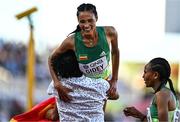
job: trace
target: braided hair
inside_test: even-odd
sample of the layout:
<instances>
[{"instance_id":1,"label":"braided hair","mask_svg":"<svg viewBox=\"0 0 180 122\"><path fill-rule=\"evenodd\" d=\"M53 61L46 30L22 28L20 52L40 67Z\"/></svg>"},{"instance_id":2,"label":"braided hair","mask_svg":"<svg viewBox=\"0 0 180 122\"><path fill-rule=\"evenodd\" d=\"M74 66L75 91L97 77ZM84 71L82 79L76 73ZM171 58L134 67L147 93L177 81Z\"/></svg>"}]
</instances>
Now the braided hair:
<instances>
[{"instance_id":1,"label":"braided hair","mask_svg":"<svg viewBox=\"0 0 180 122\"><path fill-rule=\"evenodd\" d=\"M150 64L150 68L153 72L154 71L158 72L160 76L160 80L162 81L159 87L156 91L156 92L160 90L162 86L167 84L168 81L170 88L170 89L176 97L176 93L173 86L172 80L170 78L171 73L171 69L170 65L166 59L159 57L157 58L152 59L149 63Z\"/></svg>"},{"instance_id":2,"label":"braided hair","mask_svg":"<svg viewBox=\"0 0 180 122\"><path fill-rule=\"evenodd\" d=\"M53 58L52 62L52 66L54 70L56 75L61 78L66 78L77 77L81 77L82 75L82 73L79 68L78 62L76 58L75 52L72 50L67 50L66 52L59 54L55 57Z\"/></svg>"},{"instance_id":3,"label":"braided hair","mask_svg":"<svg viewBox=\"0 0 180 122\"><path fill-rule=\"evenodd\" d=\"M98 17L98 13L97 15L96 7L92 4L88 3L85 3L81 4L81 5L77 7L77 14L76 14L78 18L80 12L88 11L92 12L95 16L97 19ZM73 33L80 32L81 30L78 24L76 28L73 32L72 31L69 35L68 33L68 36L72 34Z\"/></svg>"}]
</instances>

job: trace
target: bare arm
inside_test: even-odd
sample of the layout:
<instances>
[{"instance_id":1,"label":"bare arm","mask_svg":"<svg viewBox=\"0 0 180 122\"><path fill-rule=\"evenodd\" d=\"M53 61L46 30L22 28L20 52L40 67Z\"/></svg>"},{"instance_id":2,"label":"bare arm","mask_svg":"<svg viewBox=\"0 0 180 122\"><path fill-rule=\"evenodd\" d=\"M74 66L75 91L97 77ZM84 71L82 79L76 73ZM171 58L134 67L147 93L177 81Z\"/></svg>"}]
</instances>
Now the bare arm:
<instances>
[{"instance_id":1,"label":"bare arm","mask_svg":"<svg viewBox=\"0 0 180 122\"><path fill-rule=\"evenodd\" d=\"M109 29L109 33L108 34L111 40L111 48L112 62L112 79L116 80L114 81L116 82L118 78L118 74L119 64L119 55L118 40L118 36L116 31L115 28L111 27Z\"/></svg>"},{"instance_id":2,"label":"bare arm","mask_svg":"<svg viewBox=\"0 0 180 122\"><path fill-rule=\"evenodd\" d=\"M119 55L118 40L118 35L114 27L105 27L106 32L108 41L111 45L111 50L112 66L112 78L109 82L111 85L111 87L108 94L110 94L110 96L114 96L112 95L115 94L117 91L117 82L118 78L119 62ZM119 98L114 98L117 99Z\"/></svg>"},{"instance_id":3,"label":"bare arm","mask_svg":"<svg viewBox=\"0 0 180 122\"><path fill-rule=\"evenodd\" d=\"M48 59L48 64L51 76L54 81L55 82L59 81L53 69L52 64L53 58L54 58L58 55L68 50L69 49L75 50L74 49L74 43L73 36L67 38L60 44L62 45L60 45L56 48L55 48L51 54Z\"/></svg>"},{"instance_id":4,"label":"bare arm","mask_svg":"<svg viewBox=\"0 0 180 122\"><path fill-rule=\"evenodd\" d=\"M168 121L168 106L169 96L168 98L169 94L168 96L167 92L163 91L159 91L161 92L156 93L156 101L158 112L158 117L159 121Z\"/></svg>"},{"instance_id":5,"label":"bare arm","mask_svg":"<svg viewBox=\"0 0 180 122\"><path fill-rule=\"evenodd\" d=\"M147 120L146 115L145 115L138 110L134 107L126 107L123 111L126 116L131 116L137 118L139 118L142 122L146 122Z\"/></svg>"},{"instance_id":6,"label":"bare arm","mask_svg":"<svg viewBox=\"0 0 180 122\"><path fill-rule=\"evenodd\" d=\"M56 49L55 48L49 57L48 60L48 64L50 73L53 80L55 89L58 91L59 95L60 98L65 101L69 101L71 100L70 95L69 97L67 93L71 91L70 90L64 87L63 87L56 74L54 70L53 71L52 63L54 58L58 55L64 52L69 49L73 49L74 51L74 43L73 36L71 36L67 38L61 43L63 44L59 45Z\"/></svg>"}]
</instances>

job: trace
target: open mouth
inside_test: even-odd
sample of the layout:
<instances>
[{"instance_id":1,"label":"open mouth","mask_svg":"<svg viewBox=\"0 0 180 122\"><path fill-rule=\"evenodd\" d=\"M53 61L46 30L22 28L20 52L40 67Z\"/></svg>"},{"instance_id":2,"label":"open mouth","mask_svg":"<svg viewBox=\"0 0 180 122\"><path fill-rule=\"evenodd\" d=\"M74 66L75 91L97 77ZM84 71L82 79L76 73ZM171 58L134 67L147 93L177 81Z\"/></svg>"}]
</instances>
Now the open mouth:
<instances>
[{"instance_id":1,"label":"open mouth","mask_svg":"<svg viewBox=\"0 0 180 122\"><path fill-rule=\"evenodd\" d=\"M91 32L91 29L90 28L89 29L85 29L81 30L85 33L87 33Z\"/></svg>"}]
</instances>

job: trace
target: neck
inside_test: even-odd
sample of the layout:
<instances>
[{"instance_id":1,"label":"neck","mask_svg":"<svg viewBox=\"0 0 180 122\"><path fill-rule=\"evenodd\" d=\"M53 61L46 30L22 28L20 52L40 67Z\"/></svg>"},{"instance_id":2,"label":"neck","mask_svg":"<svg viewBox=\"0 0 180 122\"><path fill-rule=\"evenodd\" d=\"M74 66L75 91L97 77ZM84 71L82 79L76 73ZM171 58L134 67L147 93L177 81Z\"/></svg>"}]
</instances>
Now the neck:
<instances>
[{"instance_id":1,"label":"neck","mask_svg":"<svg viewBox=\"0 0 180 122\"><path fill-rule=\"evenodd\" d=\"M98 39L97 34L96 32L93 36L91 35L92 36L88 35L84 36L83 39L84 42L86 46L91 47L95 46L97 42Z\"/></svg>"},{"instance_id":2,"label":"neck","mask_svg":"<svg viewBox=\"0 0 180 122\"><path fill-rule=\"evenodd\" d=\"M155 93L159 91L161 89L162 85L162 83L161 82L157 82L157 83L153 88L155 92Z\"/></svg>"}]
</instances>

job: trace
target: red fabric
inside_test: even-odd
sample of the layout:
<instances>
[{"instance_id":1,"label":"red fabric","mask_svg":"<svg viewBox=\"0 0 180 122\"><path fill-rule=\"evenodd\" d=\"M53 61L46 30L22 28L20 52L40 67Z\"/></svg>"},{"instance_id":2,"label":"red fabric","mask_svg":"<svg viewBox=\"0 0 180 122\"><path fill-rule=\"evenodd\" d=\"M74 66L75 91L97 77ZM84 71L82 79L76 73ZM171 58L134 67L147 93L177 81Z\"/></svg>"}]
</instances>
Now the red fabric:
<instances>
[{"instance_id":1,"label":"red fabric","mask_svg":"<svg viewBox=\"0 0 180 122\"><path fill-rule=\"evenodd\" d=\"M20 122L25 121L27 122L29 121L33 122L31 121L42 122L51 122L51 121L47 119L46 120L44 116L45 114L47 109L51 108L53 105L54 103L55 105L55 98L53 97L50 98L40 103L33 107L30 111L23 113L19 115L14 116L11 120L11 122Z\"/></svg>"}]
</instances>

